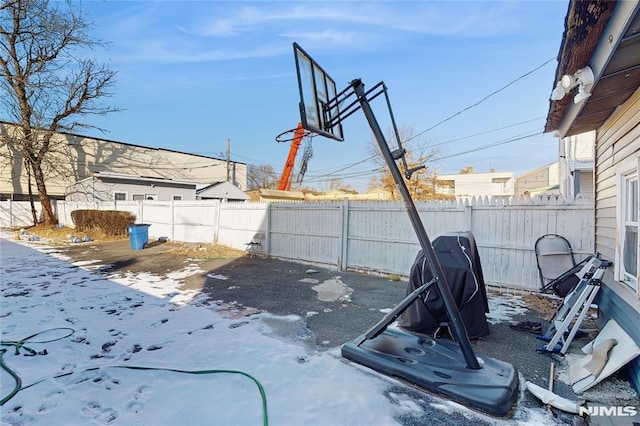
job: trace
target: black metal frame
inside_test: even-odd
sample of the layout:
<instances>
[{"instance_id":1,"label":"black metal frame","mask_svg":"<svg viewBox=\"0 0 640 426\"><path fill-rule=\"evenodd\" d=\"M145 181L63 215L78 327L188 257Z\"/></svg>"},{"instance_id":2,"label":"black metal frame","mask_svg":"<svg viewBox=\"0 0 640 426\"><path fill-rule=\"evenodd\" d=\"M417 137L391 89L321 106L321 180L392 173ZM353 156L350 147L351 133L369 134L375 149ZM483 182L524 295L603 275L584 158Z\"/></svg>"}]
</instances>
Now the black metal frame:
<instances>
[{"instance_id":1,"label":"black metal frame","mask_svg":"<svg viewBox=\"0 0 640 426\"><path fill-rule=\"evenodd\" d=\"M335 108L338 104L342 104L353 96L356 97L331 120L326 126L335 126L358 110L362 109L402 198L408 215L430 269L433 273L433 280L415 290L401 301L397 306L367 332L357 344L361 344L368 339L372 339L379 335L415 301L421 299L423 295L431 285L436 285L444 303L453 337L459 346L465 361L467 368L477 370L481 368L477 358L474 353L465 327L441 266L398 166L397 161L401 160L404 168L406 178L409 179L414 172L425 166L409 169L405 157L406 151L403 147L398 132L386 87L382 81L366 91L360 78L352 81L348 87L327 102L326 108ZM397 149L391 151L369 102L382 94L385 95L396 138Z\"/></svg>"}]
</instances>

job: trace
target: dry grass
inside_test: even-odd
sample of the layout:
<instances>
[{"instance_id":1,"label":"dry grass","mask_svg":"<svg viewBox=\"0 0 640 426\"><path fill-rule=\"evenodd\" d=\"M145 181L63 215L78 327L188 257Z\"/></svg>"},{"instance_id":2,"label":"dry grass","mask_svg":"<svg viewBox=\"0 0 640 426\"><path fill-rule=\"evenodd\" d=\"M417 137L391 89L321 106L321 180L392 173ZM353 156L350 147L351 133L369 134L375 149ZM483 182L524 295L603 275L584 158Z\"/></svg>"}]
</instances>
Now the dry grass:
<instances>
[{"instance_id":1,"label":"dry grass","mask_svg":"<svg viewBox=\"0 0 640 426\"><path fill-rule=\"evenodd\" d=\"M553 317L561 301L557 299L536 294L527 293L523 295L523 299L527 305L529 309L531 309L541 313L541 316L549 319Z\"/></svg>"},{"instance_id":2,"label":"dry grass","mask_svg":"<svg viewBox=\"0 0 640 426\"><path fill-rule=\"evenodd\" d=\"M170 251L177 255L195 259L219 259L234 258L242 256L245 252L223 246L210 244L201 244L171 243L177 246Z\"/></svg>"},{"instance_id":3,"label":"dry grass","mask_svg":"<svg viewBox=\"0 0 640 426\"><path fill-rule=\"evenodd\" d=\"M40 240L46 241L52 245L57 246L61 246L70 244L70 239L74 237L81 238L81 239L87 236L91 237L94 242L105 242L125 240L129 237L125 235L119 237L109 236L104 233L99 231L85 232L79 232L73 228L65 227L59 228L52 226L37 225L29 228L24 228L29 236L38 236ZM21 229L14 229L15 235L15 239L19 239Z\"/></svg>"},{"instance_id":4,"label":"dry grass","mask_svg":"<svg viewBox=\"0 0 640 426\"><path fill-rule=\"evenodd\" d=\"M529 309L531 309L541 313L541 318L545 318L546 320L551 321L556 313L557 309L561 304L562 300L536 294L527 294L522 297ZM596 318L597 314L597 310L591 308L585 317L580 327L583 330L588 332L597 331L598 329Z\"/></svg>"}]
</instances>

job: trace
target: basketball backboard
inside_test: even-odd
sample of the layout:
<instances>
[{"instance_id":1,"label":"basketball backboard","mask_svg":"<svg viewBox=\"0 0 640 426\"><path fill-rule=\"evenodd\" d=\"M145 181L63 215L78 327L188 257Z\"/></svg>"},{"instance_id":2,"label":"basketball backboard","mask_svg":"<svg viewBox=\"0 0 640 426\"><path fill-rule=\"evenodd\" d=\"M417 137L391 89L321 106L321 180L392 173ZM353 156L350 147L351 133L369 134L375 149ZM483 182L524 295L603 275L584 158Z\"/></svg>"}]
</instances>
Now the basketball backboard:
<instances>
[{"instance_id":1,"label":"basketball backboard","mask_svg":"<svg viewBox=\"0 0 640 426\"><path fill-rule=\"evenodd\" d=\"M338 118L339 113L338 104L335 100L337 92L335 82L297 43L293 43L294 52L300 96L300 110L302 126L306 129L332 139L343 141L343 135L342 126ZM327 106L332 99L331 105Z\"/></svg>"}]
</instances>

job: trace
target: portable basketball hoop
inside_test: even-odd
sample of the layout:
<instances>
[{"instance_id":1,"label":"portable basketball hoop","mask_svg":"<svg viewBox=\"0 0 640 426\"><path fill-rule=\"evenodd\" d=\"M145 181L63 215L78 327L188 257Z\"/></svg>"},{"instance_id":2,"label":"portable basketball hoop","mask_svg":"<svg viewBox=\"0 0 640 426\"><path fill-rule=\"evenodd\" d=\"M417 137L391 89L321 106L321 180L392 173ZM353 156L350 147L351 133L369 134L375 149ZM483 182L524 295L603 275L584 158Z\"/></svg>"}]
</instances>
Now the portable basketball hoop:
<instances>
[{"instance_id":1,"label":"portable basketball hoop","mask_svg":"<svg viewBox=\"0 0 640 426\"><path fill-rule=\"evenodd\" d=\"M396 127L386 87L382 81L366 92L360 79L353 80L345 90L337 92L334 80L295 42L293 46L300 94L301 125L304 129L338 141L344 140L342 122L361 108L367 120L403 200L408 215L433 276L433 280L416 289L367 332L342 347L343 357L388 375L400 378L431 392L437 393L492 415L505 416L510 412L518 397L518 377L516 369L511 364L482 355L476 356L473 351L462 319L432 245L396 161L401 161L407 180L419 168L409 169L405 159L406 152L396 131L396 149L391 150L371 108L370 101L381 95L385 96L392 123ZM419 303L424 293L432 286L436 287L442 297L449 320L449 325L455 342L387 328L413 303Z\"/></svg>"}]
</instances>

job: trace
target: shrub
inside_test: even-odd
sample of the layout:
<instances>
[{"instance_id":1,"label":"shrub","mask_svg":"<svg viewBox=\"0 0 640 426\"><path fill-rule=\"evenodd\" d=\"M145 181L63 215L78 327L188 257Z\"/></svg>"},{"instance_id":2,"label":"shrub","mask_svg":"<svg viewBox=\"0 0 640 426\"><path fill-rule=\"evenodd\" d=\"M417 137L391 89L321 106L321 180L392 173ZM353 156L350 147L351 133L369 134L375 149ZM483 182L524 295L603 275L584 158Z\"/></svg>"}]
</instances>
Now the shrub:
<instances>
[{"instance_id":1,"label":"shrub","mask_svg":"<svg viewBox=\"0 0 640 426\"><path fill-rule=\"evenodd\" d=\"M76 210L71 212L71 217L74 223L76 230L83 232L87 232L98 231L103 233L108 236L127 236L127 227L135 222L136 216L129 212L124 211L100 210Z\"/></svg>"}]
</instances>

